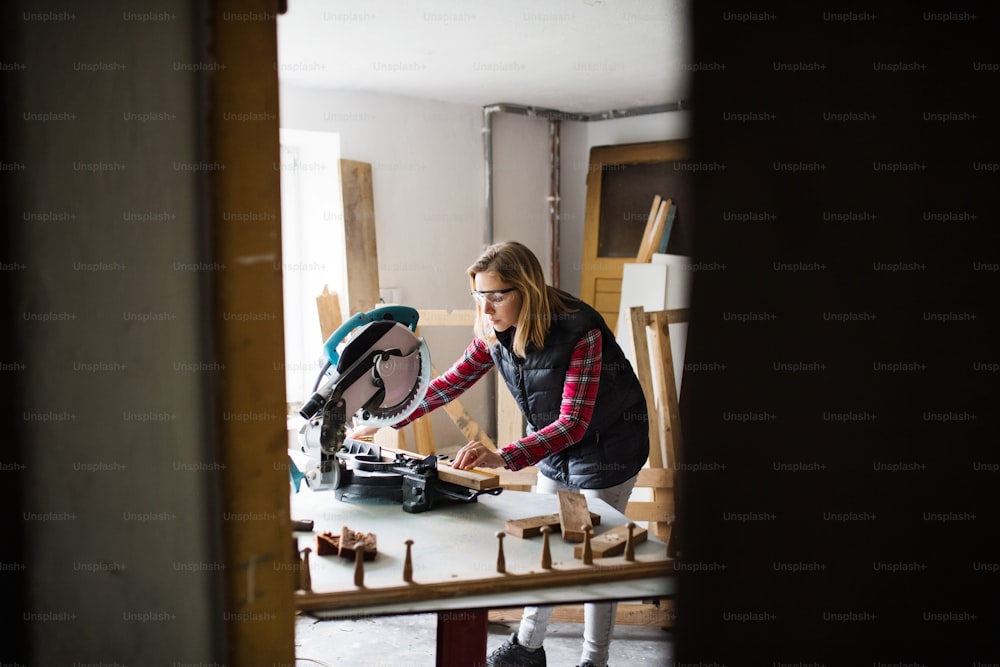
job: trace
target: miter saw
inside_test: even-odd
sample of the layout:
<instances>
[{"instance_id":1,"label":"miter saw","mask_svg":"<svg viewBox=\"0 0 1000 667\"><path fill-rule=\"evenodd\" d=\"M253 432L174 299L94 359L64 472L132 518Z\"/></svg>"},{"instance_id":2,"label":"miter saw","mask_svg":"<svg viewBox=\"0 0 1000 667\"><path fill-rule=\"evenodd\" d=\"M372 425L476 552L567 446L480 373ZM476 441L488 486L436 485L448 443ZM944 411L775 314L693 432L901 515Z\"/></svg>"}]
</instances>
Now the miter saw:
<instances>
[{"instance_id":1,"label":"miter saw","mask_svg":"<svg viewBox=\"0 0 1000 667\"><path fill-rule=\"evenodd\" d=\"M290 475L297 492L302 480L314 490L333 489L338 499L350 502L402 502L404 511L419 512L431 508L439 500L473 501L481 493L499 493L499 486L489 489L473 489L440 480L438 474L438 456L419 457L379 446L345 437L348 420L354 418L358 425L391 426L410 416L424 398L430 381L431 367L429 350L424 340L415 334L419 313L407 306L383 306L366 313L356 314L337 329L324 344L326 360L317 379L312 396L298 412L306 421L298 432L301 450L310 456L306 471L302 473L290 459Z\"/></svg>"}]
</instances>

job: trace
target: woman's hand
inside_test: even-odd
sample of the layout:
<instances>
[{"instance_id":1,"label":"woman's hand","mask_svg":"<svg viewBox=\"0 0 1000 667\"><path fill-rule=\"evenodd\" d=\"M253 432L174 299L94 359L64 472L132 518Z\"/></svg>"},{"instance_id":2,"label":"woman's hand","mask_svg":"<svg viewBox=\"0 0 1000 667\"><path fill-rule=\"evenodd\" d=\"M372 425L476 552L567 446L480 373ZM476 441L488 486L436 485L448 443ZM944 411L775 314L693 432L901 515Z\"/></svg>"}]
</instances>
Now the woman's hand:
<instances>
[{"instance_id":1,"label":"woman's hand","mask_svg":"<svg viewBox=\"0 0 1000 667\"><path fill-rule=\"evenodd\" d=\"M379 429L379 427L371 426L357 426L348 430L346 434L347 438L358 440L369 438L373 436Z\"/></svg>"},{"instance_id":2,"label":"woman's hand","mask_svg":"<svg viewBox=\"0 0 1000 667\"><path fill-rule=\"evenodd\" d=\"M482 443L478 441L471 441L460 449L456 455L452 464L455 468L464 469L469 469L477 467L496 468L501 468L506 466L505 460L497 453L489 449Z\"/></svg>"}]
</instances>

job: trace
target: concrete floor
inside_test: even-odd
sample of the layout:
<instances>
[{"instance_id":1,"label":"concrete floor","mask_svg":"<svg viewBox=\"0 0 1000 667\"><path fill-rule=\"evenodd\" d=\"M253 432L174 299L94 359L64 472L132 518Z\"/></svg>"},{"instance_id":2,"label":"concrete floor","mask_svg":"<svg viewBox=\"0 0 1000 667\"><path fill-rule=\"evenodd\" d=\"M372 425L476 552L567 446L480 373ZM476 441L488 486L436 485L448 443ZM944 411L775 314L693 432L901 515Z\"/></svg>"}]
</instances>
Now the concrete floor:
<instances>
[{"instance_id":1,"label":"concrete floor","mask_svg":"<svg viewBox=\"0 0 1000 667\"><path fill-rule=\"evenodd\" d=\"M296 666L365 667L435 667L436 614L416 614L351 620L323 620L301 614L296 621ZM662 667L672 664L671 633L658 627L618 625L615 630L609 663L611 667L657 666ZM552 623L544 644L548 665L555 667L572 667L579 663L582 640L582 624ZM497 648L518 627L516 621L488 624L487 652ZM470 667L462 664L448 667Z\"/></svg>"}]
</instances>

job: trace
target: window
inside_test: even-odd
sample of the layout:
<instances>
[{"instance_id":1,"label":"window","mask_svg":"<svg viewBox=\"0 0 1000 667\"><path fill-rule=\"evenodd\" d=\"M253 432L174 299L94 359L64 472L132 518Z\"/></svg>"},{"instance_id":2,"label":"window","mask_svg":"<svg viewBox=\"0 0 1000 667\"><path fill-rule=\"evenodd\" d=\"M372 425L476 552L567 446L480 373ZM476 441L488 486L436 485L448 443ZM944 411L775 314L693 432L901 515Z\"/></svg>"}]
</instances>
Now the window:
<instances>
[{"instance_id":1,"label":"window","mask_svg":"<svg viewBox=\"0 0 1000 667\"><path fill-rule=\"evenodd\" d=\"M283 279L286 393L289 404L299 404L310 395L321 364L323 338L319 322L316 299L325 287L343 296L346 283L346 268L343 264L344 250L343 212L338 165L340 154L340 136L336 133L280 129L281 148L282 252L281 266Z\"/></svg>"}]
</instances>

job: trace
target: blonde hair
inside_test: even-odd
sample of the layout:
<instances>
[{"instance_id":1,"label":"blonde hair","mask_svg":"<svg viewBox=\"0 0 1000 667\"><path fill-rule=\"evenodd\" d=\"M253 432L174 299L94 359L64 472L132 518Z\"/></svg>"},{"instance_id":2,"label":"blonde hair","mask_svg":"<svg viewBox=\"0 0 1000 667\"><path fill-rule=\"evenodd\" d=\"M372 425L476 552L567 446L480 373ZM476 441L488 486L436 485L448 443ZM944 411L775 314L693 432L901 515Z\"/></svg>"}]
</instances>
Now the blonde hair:
<instances>
[{"instance_id":1,"label":"blonde hair","mask_svg":"<svg viewBox=\"0 0 1000 667\"><path fill-rule=\"evenodd\" d=\"M543 346L554 316L576 311L566 294L546 284L542 268L537 258L530 249L518 242L502 242L487 247L480 257L467 270L472 290L476 289L475 278L478 273L487 273L517 289L521 296L522 301L512 345L513 352L520 357L525 358L529 345L540 350ZM476 336L491 346L497 342L494 330L485 317L481 306L477 301Z\"/></svg>"}]
</instances>

